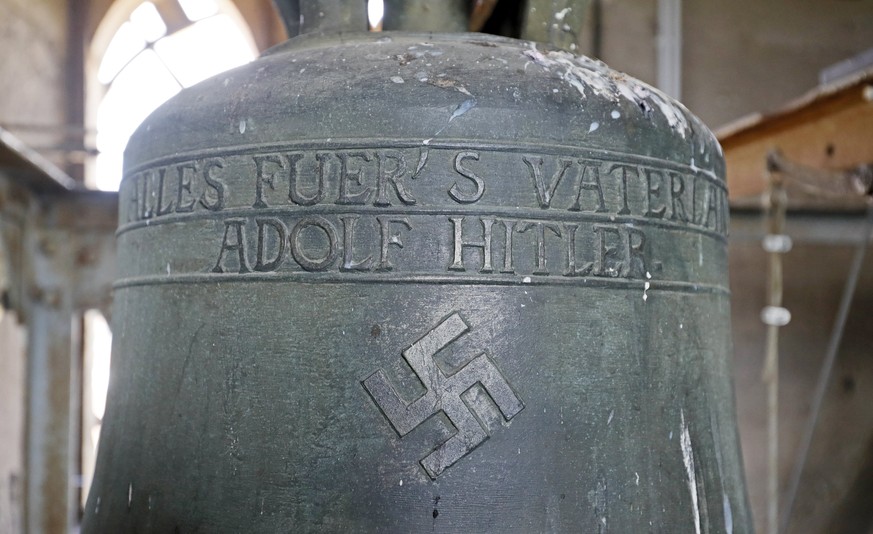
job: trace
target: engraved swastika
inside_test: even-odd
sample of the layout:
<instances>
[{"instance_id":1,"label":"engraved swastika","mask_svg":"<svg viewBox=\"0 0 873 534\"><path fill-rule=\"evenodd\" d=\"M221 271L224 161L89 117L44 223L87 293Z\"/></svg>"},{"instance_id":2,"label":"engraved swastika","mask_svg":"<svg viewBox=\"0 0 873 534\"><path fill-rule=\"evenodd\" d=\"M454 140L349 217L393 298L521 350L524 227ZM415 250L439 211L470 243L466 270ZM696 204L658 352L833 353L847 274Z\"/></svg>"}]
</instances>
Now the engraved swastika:
<instances>
[{"instance_id":1,"label":"engraved swastika","mask_svg":"<svg viewBox=\"0 0 873 534\"><path fill-rule=\"evenodd\" d=\"M419 462L431 478L435 479L445 470L470 452L489 437L485 426L463 400L462 395L476 385L480 385L491 398L507 421L511 419L523 409L524 405L489 356L483 352L473 358L450 375L444 374L433 358L437 353L469 331L469 327L458 313L454 313L401 353L404 358L427 390L425 394L409 403L403 400L381 369L377 371L363 381L363 386L372 397L399 435L403 437L432 416L442 411L458 431L444 442L437 444L434 450Z\"/></svg>"}]
</instances>

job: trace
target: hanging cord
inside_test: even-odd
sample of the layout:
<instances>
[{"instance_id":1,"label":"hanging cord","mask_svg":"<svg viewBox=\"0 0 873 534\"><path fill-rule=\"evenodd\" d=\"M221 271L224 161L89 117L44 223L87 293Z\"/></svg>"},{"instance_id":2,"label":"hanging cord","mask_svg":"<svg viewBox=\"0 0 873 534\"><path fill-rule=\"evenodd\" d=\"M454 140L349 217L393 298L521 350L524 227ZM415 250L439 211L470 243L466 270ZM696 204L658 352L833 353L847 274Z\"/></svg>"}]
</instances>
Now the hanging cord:
<instances>
[{"instance_id":1,"label":"hanging cord","mask_svg":"<svg viewBox=\"0 0 873 534\"><path fill-rule=\"evenodd\" d=\"M768 387L768 486L767 491L768 517L767 530L770 534L785 533L789 525L801 478L818 421L821 408L836 358L868 245L873 235L873 165L863 165L849 171L825 171L811 168L788 161L777 150L767 156L770 233L764 240L764 247L770 255L769 305L762 313L762 319L768 326L766 360L763 378ZM787 198L785 179L805 191L827 196L844 198L865 197L867 208L865 223L853 258L813 397L810 416L807 420L787 491L784 512L778 525L778 328L790 321L790 313L781 307L782 291L781 254L791 249L791 239L783 233Z\"/></svg>"},{"instance_id":2,"label":"hanging cord","mask_svg":"<svg viewBox=\"0 0 873 534\"><path fill-rule=\"evenodd\" d=\"M784 234L787 198L782 175L772 161L768 158L768 215L769 225L768 232L763 241L763 247L768 254L769 269L767 306L761 311L761 319L767 326L766 351L762 380L767 388L768 467L767 480L767 533L776 534L778 530L778 382L779 357L778 346L779 328L786 325L790 320L790 312L782 306L783 285L782 274L782 255L791 249L791 239Z\"/></svg>"},{"instance_id":3,"label":"hanging cord","mask_svg":"<svg viewBox=\"0 0 873 534\"><path fill-rule=\"evenodd\" d=\"M806 424L791 477L786 497L786 503L780 532L785 533L789 525L802 473L804 468L820 414L821 408L842 338L850 306L854 295L869 242L873 236L873 200L868 192L865 224L851 264L849 275L842 293L840 304L814 394L810 414Z\"/></svg>"}]
</instances>

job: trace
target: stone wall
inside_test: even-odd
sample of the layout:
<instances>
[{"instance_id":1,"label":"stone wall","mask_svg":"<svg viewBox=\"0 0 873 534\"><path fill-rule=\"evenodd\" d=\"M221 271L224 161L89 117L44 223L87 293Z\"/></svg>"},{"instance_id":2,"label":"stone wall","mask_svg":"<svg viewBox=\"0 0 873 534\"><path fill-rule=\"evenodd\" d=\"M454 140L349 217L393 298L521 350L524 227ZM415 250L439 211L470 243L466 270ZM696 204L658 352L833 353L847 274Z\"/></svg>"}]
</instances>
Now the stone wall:
<instances>
[{"instance_id":1,"label":"stone wall","mask_svg":"<svg viewBox=\"0 0 873 534\"><path fill-rule=\"evenodd\" d=\"M65 62L67 55L67 2L63 0L4 0L0 5L0 48L3 52L0 64L0 126L9 130L28 144L63 168L65 161L64 155L60 150L70 139L66 136L78 133L66 128L65 101L66 87Z\"/></svg>"}]
</instances>

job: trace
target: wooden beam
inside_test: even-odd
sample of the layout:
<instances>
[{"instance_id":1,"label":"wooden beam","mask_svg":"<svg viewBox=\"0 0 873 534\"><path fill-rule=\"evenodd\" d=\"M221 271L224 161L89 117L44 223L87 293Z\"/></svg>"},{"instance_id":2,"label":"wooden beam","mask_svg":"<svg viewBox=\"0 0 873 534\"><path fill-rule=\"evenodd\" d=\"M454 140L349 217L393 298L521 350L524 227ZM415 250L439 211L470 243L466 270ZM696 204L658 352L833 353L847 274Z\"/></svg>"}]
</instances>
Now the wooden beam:
<instances>
[{"instance_id":1,"label":"wooden beam","mask_svg":"<svg viewBox=\"0 0 873 534\"><path fill-rule=\"evenodd\" d=\"M750 207L760 205L760 198L766 189L766 157L772 150L779 150L789 161L824 170L843 170L873 163L873 72L869 72L846 83L820 88L772 115L755 117L738 125L720 130L718 136L724 150L727 167L727 177L731 203L734 207ZM814 197L807 194L794 196L790 207L804 209L856 209L864 207L862 199Z\"/></svg>"}]
</instances>

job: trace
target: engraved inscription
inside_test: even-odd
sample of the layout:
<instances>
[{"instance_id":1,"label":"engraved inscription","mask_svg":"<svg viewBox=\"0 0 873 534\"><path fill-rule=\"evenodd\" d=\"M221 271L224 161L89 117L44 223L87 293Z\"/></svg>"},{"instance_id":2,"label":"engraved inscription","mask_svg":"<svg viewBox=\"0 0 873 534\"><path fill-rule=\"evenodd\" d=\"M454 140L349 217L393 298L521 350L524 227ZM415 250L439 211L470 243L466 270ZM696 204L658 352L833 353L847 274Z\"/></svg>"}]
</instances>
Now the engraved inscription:
<instances>
[{"instance_id":1,"label":"engraved inscription","mask_svg":"<svg viewBox=\"0 0 873 534\"><path fill-rule=\"evenodd\" d=\"M444 235L429 239L417 237L416 231L423 233L434 230L432 217L413 224L414 217L341 213L335 216L226 218L221 237L215 240L217 253L209 267L211 272L244 274L289 271L356 273L400 271L405 273L428 272L468 273L496 277L514 276L520 281L526 276L571 278L580 277L623 278L633 280L647 279L660 274L658 255L652 251L645 231L632 225L609 223L581 223L543 219L520 219L504 217L449 216L439 221L447 226Z\"/></svg>"},{"instance_id":2,"label":"engraved inscription","mask_svg":"<svg viewBox=\"0 0 873 534\"><path fill-rule=\"evenodd\" d=\"M344 151L288 152L252 156L255 166L255 200L252 207L263 208L276 204L279 199L267 199L268 193L280 187L287 188L288 194L285 203L300 206L311 206L328 201L340 205L370 205L386 207L398 202L404 205L415 205L416 201L405 180L417 177L415 172L411 172L406 153L396 150L351 150ZM337 184L336 192L328 184ZM425 156L421 155L422 165Z\"/></svg>"},{"instance_id":3,"label":"engraved inscription","mask_svg":"<svg viewBox=\"0 0 873 534\"><path fill-rule=\"evenodd\" d=\"M647 239L644 231L633 226L606 223L581 225L574 223L540 220L459 216L448 218L452 227L452 257L447 270L461 272L473 270L483 274L495 273L543 276L556 275L567 277L588 276L614 278L643 279L657 262L652 260L652 254L647 249Z\"/></svg>"},{"instance_id":4,"label":"engraved inscription","mask_svg":"<svg viewBox=\"0 0 873 534\"><path fill-rule=\"evenodd\" d=\"M276 217L256 217L253 221L243 218L229 218L224 220L224 229L216 260L212 265L211 272L244 274L254 272L276 272L290 262L305 271L320 272L336 267L341 272L376 272L393 270L392 256L395 250L404 248L403 235L414 229L408 217L383 215L363 217L355 214L341 214L337 217L308 216L289 220ZM252 253L255 262L252 268Z\"/></svg>"},{"instance_id":5,"label":"engraved inscription","mask_svg":"<svg viewBox=\"0 0 873 534\"><path fill-rule=\"evenodd\" d=\"M541 154L525 152L421 147L416 148L375 148L316 150L290 150L197 159L148 168L129 175L122 184L122 220L130 223L167 218L193 212L214 212L244 208L292 210L322 206L373 207L382 209L423 207L508 206L571 213L611 214L668 222L725 235L727 228L727 194L713 172L691 166L684 170L674 162L615 162L571 154Z\"/></svg>"},{"instance_id":6,"label":"engraved inscription","mask_svg":"<svg viewBox=\"0 0 873 534\"><path fill-rule=\"evenodd\" d=\"M400 437L405 436L425 421L440 412L444 413L456 430L455 434L442 443L435 444L435 448L419 462L432 480L489 438L486 428L477 415L463 400L462 395L476 385L481 386L494 402L507 422L524 409L524 404L486 353L481 353L447 376L433 359L437 353L469 331L469 326L458 313L453 313L402 353L403 357L427 390L425 394L408 403L398 393L381 369L363 381L363 385Z\"/></svg>"},{"instance_id":7,"label":"engraved inscription","mask_svg":"<svg viewBox=\"0 0 873 534\"><path fill-rule=\"evenodd\" d=\"M454 159L454 169L456 173L471 181L476 189L470 192L466 192L455 182L448 191L449 196L455 201L461 204L470 204L479 201L482 197L485 191L485 184L484 180L469 169L464 166L464 161L468 159L475 161L480 160L480 156L477 152L469 151L457 153Z\"/></svg>"},{"instance_id":8,"label":"engraved inscription","mask_svg":"<svg viewBox=\"0 0 873 534\"><path fill-rule=\"evenodd\" d=\"M122 185L122 196L125 200L120 209L125 215L122 220L130 222L160 218L168 215L190 213L197 209L217 212L226 208L226 187L223 174L226 162L225 158L207 158L207 159L184 162L174 165L144 170L129 177Z\"/></svg>"},{"instance_id":9,"label":"engraved inscription","mask_svg":"<svg viewBox=\"0 0 873 534\"><path fill-rule=\"evenodd\" d=\"M617 161L609 161L607 152L554 146L554 153L517 147L399 145L387 148L360 146L314 149L298 146L169 162L135 170L122 182L119 235L144 228L171 228L176 237L189 234L198 246L172 252L177 266L165 273L167 258L137 272L139 277L209 275L281 278L306 273L318 274L312 279L382 280L388 272L411 281L421 279L508 283L602 285L609 279L623 284L664 283L717 284L718 274L704 259L723 254L728 214L726 189L712 171L669 161L616 153ZM195 225L171 224L191 220L203 221Z\"/></svg>"}]
</instances>

